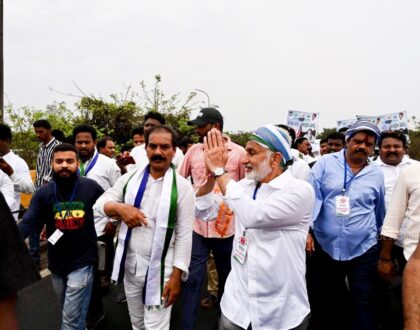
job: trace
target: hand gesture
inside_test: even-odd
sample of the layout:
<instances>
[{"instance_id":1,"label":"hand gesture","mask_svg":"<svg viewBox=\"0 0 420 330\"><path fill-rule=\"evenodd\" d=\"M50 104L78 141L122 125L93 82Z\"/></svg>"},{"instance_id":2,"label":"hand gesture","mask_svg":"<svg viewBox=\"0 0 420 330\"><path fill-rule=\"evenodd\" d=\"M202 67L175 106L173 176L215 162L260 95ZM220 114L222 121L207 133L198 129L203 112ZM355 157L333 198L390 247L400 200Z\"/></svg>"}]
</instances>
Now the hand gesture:
<instances>
[{"instance_id":1,"label":"hand gesture","mask_svg":"<svg viewBox=\"0 0 420 330\"><path fill-rule=\"evenodd\" d=\"M225 146L221 132L215 128L213 128L208 132L207 137L204 137L204 156L206 165L208 169L211 173L217 168L225 168L228 158L228 152Z\"/></svg>"}]
</instances>

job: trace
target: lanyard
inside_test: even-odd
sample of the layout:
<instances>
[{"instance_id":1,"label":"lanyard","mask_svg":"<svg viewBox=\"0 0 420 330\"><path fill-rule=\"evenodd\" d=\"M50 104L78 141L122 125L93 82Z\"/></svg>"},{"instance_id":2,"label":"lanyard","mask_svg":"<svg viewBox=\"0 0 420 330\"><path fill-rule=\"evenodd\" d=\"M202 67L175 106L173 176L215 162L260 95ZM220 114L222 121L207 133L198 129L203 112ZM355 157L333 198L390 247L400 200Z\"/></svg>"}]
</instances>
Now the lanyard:
<instances>
[{"instance_id":1,"label":"lanyard","mask_svg":"<svg viewBox=\"0 0 420 330\"><path fill-rule=\"evenodd\" d=\"M77 181L74 186L71 195L70 200L67 202L63 201L63 205L65 206L65 211L66 211L63 217L62 216L62 221L64 222L70 212L71 204L74 200L75 196L78 186L79 182ZM59 211L60 215L62 215L62 210L60 206L60 202L58 198L58 190L56 182L55 184L55 194L56 204Z\"/></svg>"},{"instance_id":2,"label":"lanyard","mask_svg":"<svg viewBox=\"0 0 420 330\"><path fill-rule=\"evenodd\" d=\"M79 170L80 176L87 176L88 172L94 167L97 161L99 154L100 153L96 153L96 154L86 169L84 169L84 165L82 162L80 165L80 172Z\"/></svg>"},{"instance_id":3,"label":"lanyard","mask_svg":"<svg viewBox=\"0 0 420 330\"><path fill-rule=\"evenodd\" d=\"M149 165L148 165L145 170L136 196L135 198L134 207L139 208L145 191L149 175L150 170ZM130 240L132 232L132 228L127 228L127 232L125 240L124 245L123 253L121 259L119 275L118 282L122 281L124 276L124 271L126 256L128 248L128 244Z\"/></svg>"},{"instance_id":4,"label":"lanyard","mask_svg":"<svg viewBox=\"0 0 420 330\"><path fill-rule=\"evenodd\" d=\"M344 150L343 154L344 162L344 182L342 192L343 196L344 195L347 189L347 188L355 177L356 177L356 175L360 173L360 172L363 168L363 167L348 180L350 181L347 181L347 169L346 154Z\"/></svg>"},{"instance_id":5,"label":"lanyard","mask_svg":"<svg viewBox=\"0 0 420 330\"><path fill-rule=\"evenodd\" d=\"M257 183L254 190L253 195L253 200L256 200L256 198L258 190L259 189L261 185L260 182L257 182ZM247 228L245 228L243 232L243 235L245 238L246 234Z\"/></svg>"}]
</instances>

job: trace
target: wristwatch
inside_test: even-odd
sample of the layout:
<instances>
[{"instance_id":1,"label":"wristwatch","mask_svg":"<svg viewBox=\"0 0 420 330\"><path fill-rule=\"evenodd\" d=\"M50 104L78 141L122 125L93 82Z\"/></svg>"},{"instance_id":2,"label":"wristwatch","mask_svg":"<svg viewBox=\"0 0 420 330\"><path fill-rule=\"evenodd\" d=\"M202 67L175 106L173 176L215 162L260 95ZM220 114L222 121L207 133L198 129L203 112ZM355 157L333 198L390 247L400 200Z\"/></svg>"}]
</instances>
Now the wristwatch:
<instances>
[{"instance_id":1,"label":"wristwatch","mask_svg":"<svg viewBox=\"0 0 420 330\"><path fill-rule=\"evenodd\" d=\"M215 178L219 177L226 173L225 169L220 167L216 168L215 168L213 172L214 179Z\"/></svg>"}]
</instances>

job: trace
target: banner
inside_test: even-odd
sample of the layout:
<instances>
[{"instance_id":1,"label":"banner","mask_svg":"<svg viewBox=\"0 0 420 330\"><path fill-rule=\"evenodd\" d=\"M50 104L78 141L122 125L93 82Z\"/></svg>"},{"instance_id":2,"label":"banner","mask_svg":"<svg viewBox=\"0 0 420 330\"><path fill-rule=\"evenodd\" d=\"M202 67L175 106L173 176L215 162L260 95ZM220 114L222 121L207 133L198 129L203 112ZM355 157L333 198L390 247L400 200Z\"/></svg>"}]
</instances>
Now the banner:
<instances>
[{"instance_id":1,"label":"banner","mask_svg":"<svg viewBox=\"0 0 420 330\"><path fill-rule=\"evenodd\" d=\"M316 134L318 130L318 125L319 113L305 112L300 111L288 110L288 116L287 125L295 130L297 139L299 137L305 137L312 143L314 143L316 139Z\"/></svg>"},{"instance_id":2,"label":"banner","mask_svg":"<svg viewBox=\"0 0 420 330\"><path fill-rule=\"evenodd\" d=\"M377 126L381 131L388 130L403 130L407 135L408 131L408 120L406 111L401 112L397 112L383 115L375 116L369 116L357 115L357 120L366 120Z\"/></svg>"},{"instance_id":3,"label":"banner","mask_svg":"<svg viewBox=\"0 0 420 330\"><path fill-rule=\"evenodd\" d=\"M347 128L353 124L358 120L356 119L348 119L344 120L339 120L337 121L336 130L338 131L343 128Z\"/></svg>"}]
</instances>

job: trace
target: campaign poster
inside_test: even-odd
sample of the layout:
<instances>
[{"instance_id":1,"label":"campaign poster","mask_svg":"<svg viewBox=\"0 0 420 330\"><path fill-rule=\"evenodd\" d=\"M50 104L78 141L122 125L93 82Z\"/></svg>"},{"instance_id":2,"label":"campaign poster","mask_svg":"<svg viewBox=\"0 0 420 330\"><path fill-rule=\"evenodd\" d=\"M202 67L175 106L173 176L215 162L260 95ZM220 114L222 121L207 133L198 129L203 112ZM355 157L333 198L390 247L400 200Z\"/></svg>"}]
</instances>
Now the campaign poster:
<instances>
[{"instance_id":1,"label":"campaign poster","mask_svg":"<svg viewBox=\"0 0 420 330\"><path fill-rule=\"evenodd\" d=\"M377 126L381 131L390 130L400 130L404 131L404 133L408 134L408 119L406 111L401 111L403 112L398 112L381 115L375 116L368 116L358 115L356 116L358 120L366 120Z\"/></svg>"},{"instance_id":2,"label":"campaign poster","mask_svg":"<svg viewBox=\"0 0 420 330\"><path fill-rule=\"evenodd\" d=\"M381 116L370 116L360 115L356 115L357 121L364 120L362 121L367 121L375 125L380 122Z\"/></svg>"},{"instance_id":3,"label":"campaign poster","mask_svg":"<svg viewBox=\"0 0 420 330\"><path fill-rule=\"evenodd\" d=\"M348 128L349 127L357 121L357 119L346 119L344 120L338 120L337 123L336 127L337 133L340 129L344 128Z\"/></svg>"},{"instance_id":4,"label":"campaign poster","mask_svg":"<svg viewBox=\"0 0 420 330\"><path fill-rule=\"evenodd\" d=\"M297 139L299 137L306 137L311 143L315 143L316 138L316 134L318 130L319 113L298 111L292 110L288 110L288 116L287 125L295 130Z\"/></svg>"},{"instance_id":5,"label":"campaign poster","mask_svg":"<svg viewBox=\"0 0 420 330\"><path fill-rule=\"evenodd\" d=\"M408 120L406 111L401 111L403 112L397 112L383 115L382 114L380 123L378 125L381 131L386 130L400 130L408 134Z\"/></svg>"}]
</instances>

